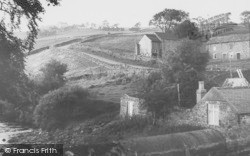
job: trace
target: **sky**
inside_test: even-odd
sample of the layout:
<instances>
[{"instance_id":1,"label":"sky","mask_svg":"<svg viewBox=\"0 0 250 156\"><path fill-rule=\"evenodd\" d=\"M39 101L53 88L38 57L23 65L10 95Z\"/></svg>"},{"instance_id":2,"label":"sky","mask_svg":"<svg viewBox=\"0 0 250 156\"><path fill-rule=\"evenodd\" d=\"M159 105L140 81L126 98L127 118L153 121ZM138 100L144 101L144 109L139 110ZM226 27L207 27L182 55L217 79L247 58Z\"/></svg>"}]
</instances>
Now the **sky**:
<instances>
[{"instance_id":1,"label":"sky","mask_svg":"<svg viewBox=\"0 0 250 156\"><path fill-rule=\"evenodd\" d=\"M134 26L137 22L141 22L143 27L147 27L150 19L154 16L153 15L167 8L172 9L179 9L184 11L189 12L190 18L194 18L200 16L204 18L207 18L223 13L231 12L233 14L230 17L233 22L240 22L240 13L246 10L250 10L250 0L61 0L61 5L56 7L45 7L46 13L42 16L43 22L39 25L43 26L52 25L56 25L60 22L65 22L70 25L75 24L80 24L88 22L91 23L102 24L102 21L106 20L112 25L118 23L124 27L130 27Z\"/></svg>"}]
</instances>

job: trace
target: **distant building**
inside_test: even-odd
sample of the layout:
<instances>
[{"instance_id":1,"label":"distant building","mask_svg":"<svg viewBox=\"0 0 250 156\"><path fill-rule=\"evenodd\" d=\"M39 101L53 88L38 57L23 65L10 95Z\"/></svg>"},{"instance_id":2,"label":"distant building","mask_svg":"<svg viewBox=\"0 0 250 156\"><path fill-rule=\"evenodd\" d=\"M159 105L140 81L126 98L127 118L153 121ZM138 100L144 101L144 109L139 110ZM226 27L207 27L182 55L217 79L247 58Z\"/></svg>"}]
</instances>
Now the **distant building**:
<instances>
[{"instance_id":1,"label":"distant building","mask_svg":"<svg viewBox=\"0 0 250 156\"><path fill-rule=\"evenodd\" d=\"M170 32L166 33L158 32L156 32L152 34L145 34L139 42L139 43L136 44L136 56L139 56L151 58L161 58L167 56L168 53L175 50L180 43L182 41L178 40L177 36Z\"/></svg>"},{"instance_id":2,"label":"distant building","mask_svg":"<svg viewBox=\"0 0 250 156\"><path fill-rule=\"evenodd\" d=\"M146 110L142 105L142 104L144 100L134 97L129 96L126 94L125 94L121 97L120 106L120 116L123 117L129 117L141 115L145 115L146 114Z\"/></svg>"},{"instance_id":3,"label":"distant building","mask_svg":"<svg viewBox=\"0 0 250 156\"><path fill-rule=\"evenodd\" d=\"M235 60L246 59L250 58L250 34L228 34L230 35L211 37L207 43L207 50L208 50L211 57L211 59L218 60L230 60L228 59Z\"/></svg>"}]
</instances>

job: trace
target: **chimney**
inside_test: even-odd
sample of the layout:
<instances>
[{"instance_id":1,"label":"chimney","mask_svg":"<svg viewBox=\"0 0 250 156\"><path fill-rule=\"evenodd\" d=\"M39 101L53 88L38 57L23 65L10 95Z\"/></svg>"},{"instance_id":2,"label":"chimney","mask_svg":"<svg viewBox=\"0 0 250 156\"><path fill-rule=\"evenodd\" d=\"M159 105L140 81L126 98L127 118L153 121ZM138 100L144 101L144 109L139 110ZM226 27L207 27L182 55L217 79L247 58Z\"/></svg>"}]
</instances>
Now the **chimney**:
<instances>
[{"instance_id":1,"label":"chimney","mask_svg":"<svg viewBox=\"0 0 250 156\"><path fill-rule=\"evenodd\" d=\"M207 93L206 89L204 87L204 81L199 81L199 85L197 90L196 93L196 103L199 103L204 95Z\"/></svg>"}]
</instances>

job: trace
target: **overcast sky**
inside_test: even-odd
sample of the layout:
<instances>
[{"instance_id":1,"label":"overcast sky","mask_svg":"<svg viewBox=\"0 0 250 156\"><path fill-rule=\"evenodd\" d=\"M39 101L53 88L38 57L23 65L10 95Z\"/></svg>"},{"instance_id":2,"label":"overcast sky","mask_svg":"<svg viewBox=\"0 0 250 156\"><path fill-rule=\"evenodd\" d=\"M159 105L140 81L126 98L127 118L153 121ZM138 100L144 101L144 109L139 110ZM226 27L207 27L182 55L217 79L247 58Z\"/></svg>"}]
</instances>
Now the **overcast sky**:
<instances>
[{"instance_id":1,"label":"overcast sky","mask_svg":"<svg viewBox=\"0 0 250 156\"><path fill-rule=\"evenodd\" d=\"M88 22L92 23L101 24L103 20L108 20L111 25L117 23L125 27L129 27L133 26L136 22L141 22L143 27L148 26L149 21L155 13L159 12L166 8L180 9L190 13L190 17L193 18L200 16L206 18L223 13L232 12L231 19L235 22L239 22L240 20L239 16L241 12L246 10L250 10L250 0L61 0L61 6L57 7L46 7L46 12L43 16L43 21L41 26L50 25L55 25L61 22L66 22L69 24L80 24Z\"/></svg>"}]
</instances>

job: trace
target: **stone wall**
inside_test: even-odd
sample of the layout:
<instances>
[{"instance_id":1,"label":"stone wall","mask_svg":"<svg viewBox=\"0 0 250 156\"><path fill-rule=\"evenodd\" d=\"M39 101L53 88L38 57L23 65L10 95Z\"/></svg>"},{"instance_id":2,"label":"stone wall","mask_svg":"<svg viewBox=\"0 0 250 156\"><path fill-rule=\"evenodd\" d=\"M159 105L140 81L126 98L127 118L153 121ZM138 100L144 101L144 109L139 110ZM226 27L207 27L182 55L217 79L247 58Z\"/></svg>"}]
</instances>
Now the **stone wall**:
<instances>
[{"instance_id":1,"label":"stone wall","mask_svg":"<svg viewBox=\"0 0 250 156\"><path fill-rule=\"evenodd\" d=\"M250 52L249 41L244 41L240 42L236 42L220 43L207 45L207 49L209 50L210 57L213 59L221 59L228 60L230 58L230 54L233 54L231 59L233 60L237 60L237 53L241 53L240 54L241 59L246 59L250 57ZM216 53L216 58L214 58L214 56Z\"/></svg>"},{"instance_id":2,"label":"stone wall","mask_svg":"<svg viewBox=\"0 0 250 156\"><path fill-rule=\"evenodd\" d=\"M225 128L229 126L237 125L238 123L238 117L231 108L226 102L219 101L219 107L220 111L219 116L219 122L221 127L225 127ZM210 103L209 101L205 102L204 101L197 104L196 105L192 110L192 113L189 115L193 116L194 121L195 121L199 124L203 125L207 125L208 123L208 104ZM214 103L213 101L212 103Z\"/></svg>"}]
</instances>

